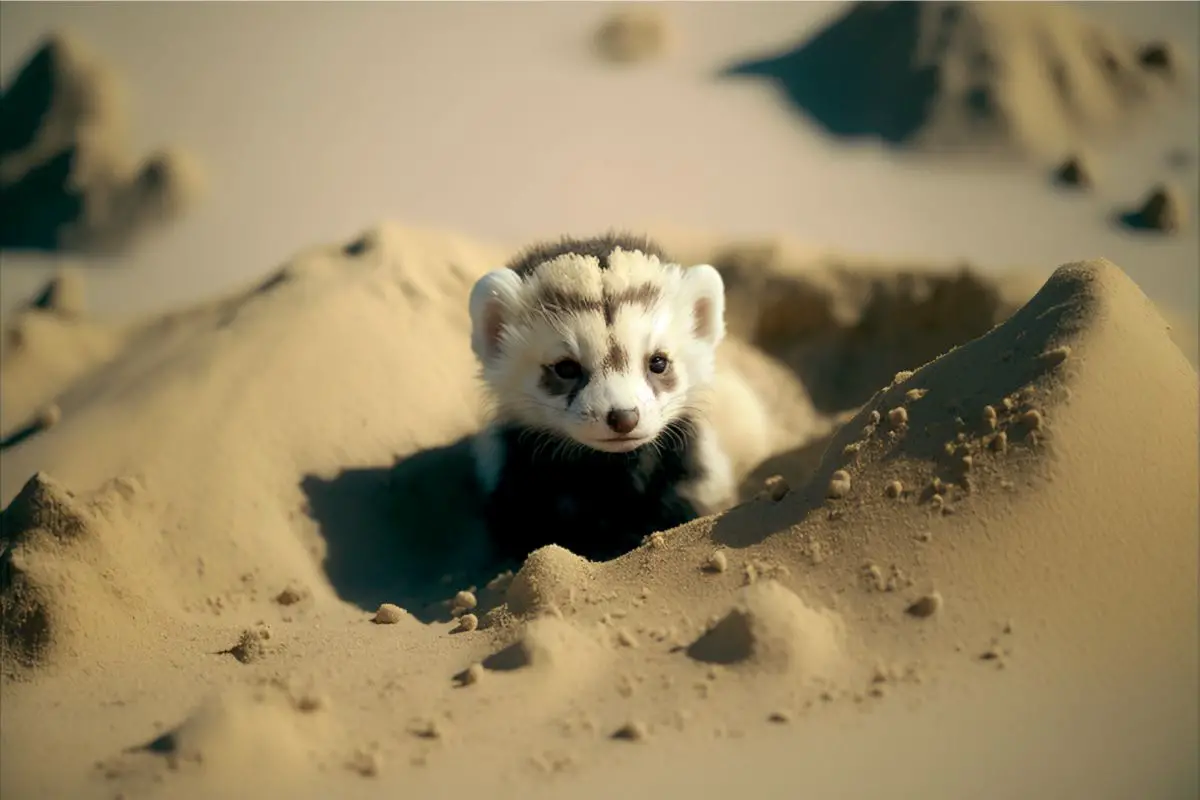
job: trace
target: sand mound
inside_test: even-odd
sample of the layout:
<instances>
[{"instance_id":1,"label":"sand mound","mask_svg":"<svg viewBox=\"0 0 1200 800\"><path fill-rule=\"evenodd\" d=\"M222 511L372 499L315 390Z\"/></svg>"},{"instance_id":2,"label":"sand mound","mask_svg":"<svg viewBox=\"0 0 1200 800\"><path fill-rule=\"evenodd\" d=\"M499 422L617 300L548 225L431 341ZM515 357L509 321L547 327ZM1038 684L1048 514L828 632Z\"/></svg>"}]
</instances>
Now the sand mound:
<instances>
[{"instance_id":1,"label":"sand mound","mask_svg":"<svg viewBox=\"0 0 1200 800\"><path fill-rule=\"evenodd\" d=\"M274 775L267 783L277 787L283 774L285 783L298 782L320 770L343 766L338 757L352 767L355 753L337 743L341 734L328 712L328 701L321 695L299 689L282 680L262 680L207 695L180 724L153 739L98 764L110 780L120 778L126 786L147 792L169 780L192 779L202 789L237 783L239 795L260 788L264 775Z\"/></svg>"},{"instance_id":2,"label":"sand mound","mask_svg":"<svg viewBox=\"0 0 1200 800\"><path fill-rule=\"evenodd\" d=\"M835 137L875 137L889 144L937 152L996 152L1057 159L1081 142L1107 137L1129 130L1179 79L1177 59L1171 59L1162 43L1140 43L1084 18L1072 8L1051 4L932 2L928 3L856 3L831 24L795 49L773 58L736 65L727 74L764 76L779 82L793 104Z\"/></svg>"},{"instance_id":3,"label":"sand mound","mask_svg":"<svg viewBox=\"0 0 1200 800\"><path fill-rule=\"evenodd\" d=\"M110 69L71 35L56 32L30 58L0 97L0 117L5 118L5 133L0 139L0 249L25 249L109 253L125 250L144 232L176 219L201 188L199 169L189 154L173 149L153 154L137 165L129 157L124 89Z\"/></svg>"},{"instance_id":4,"label":"sand mound","mask_svg":"<svg viewBox=\"0 0 1200 800\"><path fill-rule=\"evenodd\" d=\"M49 387L63 420L4 452L4 705L2 794L93 798L156 792L182 797L274 795L344 797L401 791L426 797L496 785L509 795L571 794L611 796L614 757L642 797L682 766L705 787L733 763L741 781L767 774L797 795L826 774L827 794L867 795L872 776L857 768L866 730L913 776L992 769L985 754L1005 753L1004 791L1037 795L1032 765L1051 747L1064 774L1092 776L1102 789L1120 769L1127 785L1194 786L1197 715L1198 390L1196 376L1146 297L1111 263L1066 265L1025 304L967 270L900 269L773 249L757 260L719 259L741 313L726 359L741 398L791 386L755 406L758 445L813 464L725 513L684 525L600 565L555 546L536 551L509 577L479 536L477 499L463 438L481 423L464 299L472 281L506 252L444 235L384 227L350 244L313 248L258 285L205 305L122 328L107 362ZM261 682L313 675L328 702L302 702ZM834 754L800 769L774 749ZM403 625L371 621L382 603L404 607ZM66 332L64 317L37 309L25 315ZM923 796L962 796L961 786L937 785Z\"/></svg>"},{"instance_id":5,"label":"sand mound","mask_svg":"<svg viewBox=\"0 0 1200 800\"><path fill-rule=\"evenodd\" d=\"M508 589L506 598L508 607L513 613L522 614L564 605L576 591L583 590L591 580L590 564L584 559L556 545L550 545L539 549L530 554L521 568L514 577Z\"/></svg>"},{"instance_id":6,"label":"sand mound","mask_svg":"<svg viewBox=\"0 0 1200 800\"><path fill-rule=\"evenodd\" d=\"M644 7L623 9L604 21L596 31L594 45L600 56L606 60L624 64L642 62L661 56L670 44L669 30L666 19L660 9Z\"/></svg>"},{"instance_id":7,"label":"sand mound","mask_svg":"<svg viewBox=\"0 0 1200 800\"><path fill-rule=\"evenodd\" d=\"M550 669L570 669L586 663L598 650L598 644L569 623L555 616L542 616L527 623L519 639L481 662L485 668L498 671L509 671L530 668L539 670Z\"/></svg>"},{"instance_id":8,"label":"sand mound","mask_svg":"<svg viewBox=\"0 0 1200 800\"><path fill-rule=\"evenodd\" d=\"M698 661L721 664L744 664L771 671L795 671L808 676L830 675L839 657L839 626L835 617L811 608L792 592L775 581L769 580L744 588L731 611L688 648L688 655Z\"/></svg>"}]
</instances>

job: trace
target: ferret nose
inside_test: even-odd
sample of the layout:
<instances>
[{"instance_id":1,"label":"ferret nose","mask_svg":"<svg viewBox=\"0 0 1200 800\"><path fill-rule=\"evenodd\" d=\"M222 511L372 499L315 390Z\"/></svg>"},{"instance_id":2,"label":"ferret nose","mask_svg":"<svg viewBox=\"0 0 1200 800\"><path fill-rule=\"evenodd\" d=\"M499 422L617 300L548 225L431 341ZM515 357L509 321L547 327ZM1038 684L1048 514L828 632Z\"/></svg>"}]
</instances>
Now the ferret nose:
<instances>
[{"instance_id":1,"label":"ferret nose","mask_svg":"<svg viewBox=\"0 0 1200 800\"><path fill-rule=\"evenodd\" d=\"M606 420L609 427L618 434L624 435L629 433L637 426L640 416L636 408L630 409L614 409L609 411Z\"/></svg>"}]
</instances>

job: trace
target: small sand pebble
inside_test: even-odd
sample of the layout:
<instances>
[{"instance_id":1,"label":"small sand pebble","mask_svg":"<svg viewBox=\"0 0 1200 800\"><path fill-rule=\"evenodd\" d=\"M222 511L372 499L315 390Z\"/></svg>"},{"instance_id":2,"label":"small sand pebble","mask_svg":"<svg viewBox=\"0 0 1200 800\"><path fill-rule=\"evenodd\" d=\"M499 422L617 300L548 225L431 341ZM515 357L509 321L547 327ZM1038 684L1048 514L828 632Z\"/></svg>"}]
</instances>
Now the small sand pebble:
<instances>
[{"instance_id":1,"label":"small sand pebble","mask_svg":"<svg viewBox=\"0 0 1200 800\"><path fill-rule=\"evenodd\" d=\"M925 543L932 541L932 532L927 530L918 533L916 537L917 541Z\"/></svg>"},{"instance_id":2,"label":"small sand pebble","mask_svg":"<svg viewBox=\"0 0 1200 800\"><path fill-rule=\"evenodd\" d=\"M848 472L844 470L837 470L832 475L828 486L827 495L829 498L836 499L843 498L850 492L851 486L851 478Z\"/></svg>"},{"instance_id":3,"label":"small sand pebble","mask_svg":"<svg viewBox=\"0 0 1200 800\"><path fill-rule=\"evenodd\" d=\"M906 408L901 406L891 409L888 413L889 422L892 426L897 428L906 425L908 421L908 413Z\"/></svg>"},{"instance_id":4,"label":"small sand pebble","mask_svg":"<svg viewBox=\"0 0 1200 800\"><path fill-rule=\"evenodd\" d=\"M296 700L295 705L296 709L304 713L311 713L327 709L330 705L329 701L325 696L317 694L304 694Z\"/></svg>"},{"instance_id":5,"label":"small sand pebble","mask_svg":"<svg viewBox=\"0 0 1200 800\"><path fill-rule=\"evenodd\" d=\"M928 393L927 389L914 388L907 391L905 396L908 401L916 401L921 399Z\"/></svg>"},{"instance_id":6,"label":"small sand pebble","mask_svg":"<svg viewBox=\"0 0 1200 800\"><path fill-rule=\"evenodd\" d=\"M728 560L723 550L715 550L709 557L705 566L706 570L713 572L720 573L725 572L728 566Z\"/></svg>"},{"instance_id":7,"label":"small sand pebble","mask_svg":"<svg viewBox=\"0 0 1200 800\"><path fill-rule=\"evenodd\" d=\"M453 608L457 611L468 611L477 607L477 599L473 592L469 591L459 591L453 599Z\"/></svg>"},{"instance_id":8,"label":"small sand pebble","mask_svg":"<svg viewBox=\"0 0 1200 800\"><path fill-rule=\"evenodd\" d=\"M846 445L843 449L843 455L848 456L852 456L857 454L862 446L857 442L853 442Z\"/></svg>"},{"instance_id":9,"label":"small sand pebble","mask_svg":"<svg viewBox=\"0 0 1200 800\"><path fill-rule=\"evenodd\" d=\"M970 470L973 465L973 456L967 455L962 458L960 464L964 470Z\"/></svg>"},{"instance_id":10,"label":"small sand pebble","mask_svg":"<svg viewBox=\"0 0 1200 800\"><path fill-rule=\"evenodd\" d=\"M908 380L914 373L913 371L905 370L895 373L893 380L893 384L898 384Z\"/></svg>"},{"instance_id":11,"label":"small sand pebble","mask_svg":"<svg viewBox=\"0 0 1200 800\"><path fill-rule=\"evenodd\" d=\"M945 501L942 495L936 494L931 498L930 505L933 511L942 511L945 507Z\"/></svg>"},{"instance_id":12,"label":"small sand pebble","mask_svg":"<svg viewBox=\"0 0 1200 800\"><path fill-rule=\"evenodd\" d=\"M1007 450L1007 435L1005 431L1000 431L992 439L989 445L990 449L996 452L1002 453Z\"/></svg>"},{"instance_id":13,"label":"small sand pebble","mask_svg":"<svg viewBox=\"0 0 1200 800\"><path fill-rule=\"evenodd\" d=\"M935 591L918 599L907 607L906 612L910 615L921 618L926 618L934 615L941 609L943 602L941 594Z\"/></svg>"},{"instance_id":14,"label":"small sand pebble","mask_svg":"<svg viewBox=\"0 0 1200 800\"><path fill-rule=\"evenodd\" d=\"M381 761L379 755L374 752L359 752L355 754L350 765L353 770L364 777L374 777L378 775L381 765Z\"/></svg>"},{"instance_id":15,"label":"small sand pebble","mask_svg":"<svg viewBox=\"0 0 1200 800\"><path fill-rule=\"evenodd\" d=\"M455 630L458 632L470 632L476 630L479 624L478 617L472 613L467 613L459 617L458 624Z\"/></svg>"},{"instance_id":16,"label":"small sand pebble","mask_svg":"<svg viewBox=\"0 0 1200 800\"><path fill-rule=\"evenodd\" d=\"M60 407L56 404L50 404L42 409L37 415L36 424L40 427L44 429L52 427L61 421L62 413Z\"/></svg>"},{"instance_id":17,"label":"small sand pebble","mask_svg":"<svg viewBox=\"0 0 1200 800\"><path fill-rule=\"evenodd\" d=\"M1052 366L1056 366L1066 361L1069 357L1071 353L1071 349L1068 345L1063 345L1044 352L1041 356L1042 361Z\"/></svg>"},{"instance_id":18,"label":"small sand pebble","mask_svg":"<svg viewBox=\"0 0 1200 800\"><path fill-rule=\"evenodd\" d=\"M876 425L880 422L881 418L881 413L877 410L872 410L868 417L869 423L872 425Z\"/></svg>"},{"instance_id":19,"label":"small sand pebble","mask_svg":"<svg viewBox=\"0 0 1200 800\"><path fill-rule=\"evenodd\" d=\"M379 606L374 618L374 622L378 624L394 624L399 622L406 616L406 612L398 606L390 603L384 603Z\"/></svg>"},{"instance_id":20,"label":"small sand pebble","mask_svg":"<svg viewBox=\"0 0 1200 800\"><path fill-rule=\"evenodd\" d=\"M462 673L462 685L473 685L479 683L483 678L485 673L485 669L480 663L473 663Z\"/></svg>"},{"instance_id":21,"label":"small sand pebble","mask_svg":"<svg viewBox=\"0 0 1200 800\"><path fill-rule=\"evenodd\" d=\"M885 488L885 494L891 498L899 498L903 492L903 485L899 480L895 480L888 483Z\"/></svg>"},{"instance_id":22,"label":"small sand pebble","mask_svg":"<svg viewBox=\"0 0 1200 800\"><path fill-rule=\"evenodd\" d=\"M655 549L663 549L666 545L666 540L664 534L660 532L653 532L648 538L648 542L651 547Z\"/></svg>"},{"instance_id":23,"label":"small sand pebble","mask_svg":"<svg viewBox=\"0 0 1200 800\"><path fill-rule=\"evenodd\" d=\"M791 713L785 710L777 710L770 713L768 717L769 721L774 723L783 724L790 722L792 718Z\"/></svg>"},{"instance_id":24,"label":"small sand pebble","mask_svg":"<svg viewBox=\"0 0 1200 800\"><path fill-rule=\"evenodd\" d=\"M302 588L294 586L288 586L281 591L275 598L276 602L281 605L286 606L292 605L301 601L308 596L307 591Z\"/></svg>"},{"instance_id":25,"label":"small sand pebble","mask_svg":"<svg viewBox=\"0 0 1200 800\"><path fill-rule=\"evenodd\" d=\"M1022 424L1031 430L1036 431L1041 430L1043 423L1043 418L1040 412L1036 410L1030 410L1023 413L1020 418Z\"/></svg>"},{"instance_id":26,"label":"small sand pebble","mask_svg":"<svg viewBox=\"0 0 1200 800\"><path fill-rule=\"evenodd\" d=\"M633 648L637 648L637 639L628 630L622 629L617 632L617 640L619 644L626 647Z\"/></svg>"},{"instance_id":27,"label":"small sand pebble","mask_svg":"<svg viewBox=\"0 0 1200 800\"><path fill-rule=\"evenodd\" d=\"M620 727L612 734L612 738L620 740L633 741L643 741L648 738L648 730L644 723L637 721L631 721Z\"/></svg>"},{"instance_id":28,"label":"small sand pebble","mask_svg":"<svg viewBox=\"0 0 1200 800\"><path fill-rule=\"evenodd\" d=\"M787 495L790 490L790 486L782 475L775 474L769 477L764 481L764 487L773 501L777 502L783 499Z\"/></svg>"},{"instance_id":29,"label":"small sand pebble","mask_svg":"<svg viewBox=\"0 0 1200 800\"><path fill-rule=\"evenodd\" d=\"M997 423L997 413L994 407L989 405L983 407L982 417L985 427L989 430L995 430Z\"/></svg>"}]
</instances>

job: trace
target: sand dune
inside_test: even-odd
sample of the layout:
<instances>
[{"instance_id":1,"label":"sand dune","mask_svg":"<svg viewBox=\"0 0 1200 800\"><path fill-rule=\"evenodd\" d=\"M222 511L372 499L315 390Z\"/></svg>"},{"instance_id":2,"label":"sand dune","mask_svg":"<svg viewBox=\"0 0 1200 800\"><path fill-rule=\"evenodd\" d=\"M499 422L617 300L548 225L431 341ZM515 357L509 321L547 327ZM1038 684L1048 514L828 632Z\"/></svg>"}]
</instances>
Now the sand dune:
<instances>
[{"instance_id":1,"label":"sand dune","mask_svg":"<svg viewBox=\"0 0 1200 800\"><path fill-rule=\"evenodd\" d=\"M349 244L313 248L248 290L191 309L114 328L36 307L19 315L21 357L3 359L3 385L25 384L5 428L53 401L62 419L3 453L3 796L186 797L442 795L457 790L517 796L659 795L682 782L696 796L723 796L736 784L777 797L839 790L961 797L963 775L992 775L977 796L1116 796L1133 786L1158 797L1197 791L1197 389L1196 372L1170 339L1159 313L1118 267L1103 260L1063 266L1036 293L950 268L901 268L748 243L673 242L685 259L707 254L730 281L731 336L716 419L748 481L743 505L657 536L614 562L591 563L551 546L512 566L491 561L479 530L462 438L480 423L464 296L473 278L505 258L508 247L388 226ZM64 366L37 348L57 336L77 355ZM863 742L888 741L877 771L863 769ZM382 602L404 607L394 624L373 621ZM784 475L760 493L763 461ZM848 369L833 373L820 355L833 353Z\"/></svg>"},{"instance_id":2,"label":"sand dune","mask_svg":"<svg viewBox=\"0 0 1200 800\"><path fill-rule=\"evenodd\" d=\"M926 152L994 153L1057 160L1078 147L1122 135L1137 127L1181 82L1191 79L1169 42L1139 42L1064 5L993 3L930 2L926 3L856 3L824 29L784 54L732 66L726 74L764 76L777 81L792 103L834 136L853 138L868 137Z\"/></svg>"},{"instance_id":3,"label":"sand dune","mask_svg":"<svg viewBox=\"0 0 1200 800\"><path fill-rule=\"evenodd\" d=\"M176 148L163 149L137 164L130 154L126 89L113 70L70 33L58 32L44 42L0 95L0 114L5 120L5 130L0 142L0 249L102 253L111 254L128 249L143 233L176 219L202 186L198 165L190 154Z\"/></svg>"}]
</instances>

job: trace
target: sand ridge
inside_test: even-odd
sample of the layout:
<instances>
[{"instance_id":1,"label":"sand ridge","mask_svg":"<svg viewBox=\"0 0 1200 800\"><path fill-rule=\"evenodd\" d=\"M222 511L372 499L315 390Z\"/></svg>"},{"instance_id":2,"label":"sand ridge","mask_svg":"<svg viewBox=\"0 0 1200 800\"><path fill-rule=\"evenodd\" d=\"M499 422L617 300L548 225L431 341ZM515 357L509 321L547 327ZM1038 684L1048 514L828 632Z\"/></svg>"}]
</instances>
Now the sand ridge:
<instances>
[{"instance_id":1,"label":"sand ridge","mask_svg":"<svg viewBox=\"0 0 1200 800\"><path fill-rule=\"evenodd\" d=\"M739 403L763 393L743 462L747 501L727 512L649 537L636 551L593 565L558 547L543 548L510 572L488 560L476 527L462 437L479 425L463 298L473 276L501 261L504 249L434 233L385 226L354 242L311 249L244 293L148 322L105 362L53 391L64 420L4 453L4 602L27 611L4 628L5 763L0 789L20 795L194 797L287 791L302 796L370 796L404 787L420 795L487 779L501 796L559 790L651 753L822 731L831 736L955 690L986 698L1018 680L1031 698L1067 675L1093 698L1118 697L1134 682L1175 692L1162 720L1174 743L1140 764L1185 786L1194 784L1195 719L1197 462L1197 378L1148 300L1115 265L1100 261L1068 265L1009 311L998 286L952 270L899 279L852 266L804 268L714 258L748 307L765 306L783 285L826 315L825 327L778 312L768 329L731 326L730 380L756 389L730 393L714 413L738 419ZM906 332L902 321L960 311L959 301L991 310L976 334L943 346ZM807 365L815 341L860 353L861 378L831 388ZM45 721L57 704L74 709L72 731L51 735ZM410 612L393 625L373 621L384 601ZM805 770L775 770L774 784L796 790ZM752 473L756 458L784 474L766 485ZM909 611L936 595L928 614ZM253 639L254 658L234 653Z\"/></svg>"}]
</instances>

